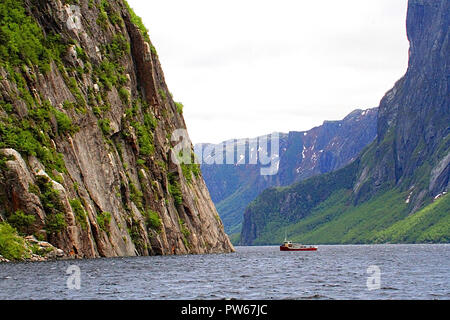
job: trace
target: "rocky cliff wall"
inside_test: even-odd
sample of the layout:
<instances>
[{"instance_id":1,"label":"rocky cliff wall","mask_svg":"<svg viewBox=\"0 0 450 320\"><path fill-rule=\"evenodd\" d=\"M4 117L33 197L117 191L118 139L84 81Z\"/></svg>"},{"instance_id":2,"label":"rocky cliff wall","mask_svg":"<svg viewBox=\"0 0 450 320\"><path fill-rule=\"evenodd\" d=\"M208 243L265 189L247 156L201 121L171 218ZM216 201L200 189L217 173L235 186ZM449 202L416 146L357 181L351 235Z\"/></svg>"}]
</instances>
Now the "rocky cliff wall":
<instances>
[{"instance_id":1,"label":"rocky cliff wall","mask_svg":"<svg viewBox=\"0 0 450 320\"><path fill-rule=\"evenodd\" d=\"M186 129L181 109L174 101L167 87L157 54L141 21L124 1L58 1L8 1L2 4L2 24L8 32L2 33L0 63L0 220L11 223L23 234L33 235L40 240L46 240L64 251L66 256L82 258L143 255L232 252L232 248L197 165L176 165L171 159L173 147L178 143L170 138L175 129ZM25 27L27 43L22 43L19 31L14 27L21 19Z\"/></svg>"},{"instance_id":2,"label":"rocky cliff wall","mask_svg":"<svg viewBox=\"0 0 450 320\"><path fill-rule=\"evenodd\" d=\"M284 189L270 189L250 204L245 213L241 237L241 244L252 244L255 239L268 243L272 233L288 225L297 239L320 241L328 243L364 243L378 241L404 241L448 242L449 237L448 212L448 194L441 202L433 203L448 193L450 173L450 92L449 88L450 42L450 2L446 0L410 0L408 5L407 24L407 33L410 43L408 71L381 100L378 113L377 138L352 164L334 173L320 176ZM426 210L418 217L413 216L421 209Z\"/></svg>"}]
</instances>

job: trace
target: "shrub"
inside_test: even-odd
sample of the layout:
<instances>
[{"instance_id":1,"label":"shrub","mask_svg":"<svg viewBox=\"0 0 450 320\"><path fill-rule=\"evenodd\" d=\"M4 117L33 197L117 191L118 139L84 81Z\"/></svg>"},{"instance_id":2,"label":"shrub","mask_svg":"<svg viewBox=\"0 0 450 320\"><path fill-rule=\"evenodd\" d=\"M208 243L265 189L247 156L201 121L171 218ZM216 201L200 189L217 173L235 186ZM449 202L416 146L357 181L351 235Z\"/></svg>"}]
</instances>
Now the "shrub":
<instances>
[{"instance_id":1,"label":"shrub","mask_svg":"<svg viewBox=\"0 0 450 320\"><path fill-rule=\"evenodd\" d=\"M201 169L199 164L192 164L191 166L191 170L195 177L198 178L199 178L199 177L201 173Z\"/></svg>"},{"instance_id":2,"label":"shrub","mask_svg":"<svg viewBox=\"0 0 450 320\"><path fill-rule=\"evenodd\" d=\"M149 113L145 113L144 116L144 124L148 129L153 130L156 128L157 124L157 120L153 115Z\"/></svg>"},{"instance_id":3,"label":"shrub","mask_svg":"<svg viewBox=\"0 0 450 320\"><path fill-rule=\"evenodd\" d=\"M105 58L99 66L95 68L95 72L96 74L99 78L101 82L106 88L107 90L111 90L113 86L117 85L118 79L116 73L116 65Z\"/></svg>"},{"instance_id":4,"label":"shrub","mask_svg":"<svg viewBox=\"0 0 450 320\"><path fill-rule=\"evenodd\" d=\"M86 101L81 92L78 86L76 79L73 77L69 78L69 79L67 84L70 90L76 101L77 109L77 111L84 113L86 108Z\"/></svg>"},{"instance_id":5,"label":"shrub","mask_svg":"<svg viewBox=\"0 0 450 320\"><path fill-rule=\"evenodd\" d=\"M160 231L162 226L162 222L158 212L151 210L149 210L145 212L145 219L147 226L154 230L159 231Z\"/></svg>"},{"instance_id":6,"label":"shrub","mask_svg":"<svg viewBox=\"0 0 450 320\"><path fill-rule=\"evenodd\" d=\"M158 89L158 92L163 101L166 101L167 97L166 92L162 89Z\"/></svg>"},{"instance_id":7,"label":"shrub","mask_svg":"<svg viewBox=\"0 0 450 320\"><path fill-rule=\"evenodd\" d=\"M192 173L190 169L190 165L188 164L181 164L181 167L183 175L188 183L191 183L192 181Z\"/></svg>"},{"instance_id":8,"label":"shrub","mask_svg":"<svg viewBox=\"0 0 450 320\"><path fill-rule=\"evenodd\" d=\"M75 48L77 55L77 57L83 61L85 63L86 63L90 60L89 59L86 53L83 48L82 48L78 46L75 47Z\"/></svg>"},{"instance_id":9,"label":"shrub","mask_svg":"<svg viewBox=\"0 0 450 320\"><path fill-rule=\"evenodd\" d=\"M150 48L152 53L156 56L158 55L157 52L156 48L151 44L150 43Z\"/></svg>"},{"instance_id":10,"label":"shrub","mask_svg":"<svg viewBox=\"0 0 450 320\"><path fill-rule=\"evenodd\" d=\"M188 183L192 183L192 175L193 175L197 178L199 177L201 172L200 165L195 163L196 159L195 158L195 154L191 153L191 162L192 163L188 164L181 163L181 167L183 175L186 179ZM180 163L183 156L183 155L181 151L179 155Z\"/></svg>"},{"instance_id":11,"label":"shrub","mask_svg":"<svg viewBox=\"0 0 450 320\"><path fill-rule=\"evenodd\" d=\"M102 113L100 108L98 106L94 106L93 108L92 106L92 110L95 116L98 118L100 117Z\"/></svg>"},{"instance_id":12,"label":"shrub","mask_svg":"<svg viewBox=\"0 0 450 320\"><path fill-rule=\"evenodd\" d=\"M154 152L153 137L152 135L146 127L137 122L136 121L133 125L137 131L138 141L140 149L140 154L146 156L152 155Z\"/></svg>"},{"instance_id":13,"label":"shrub","mask_svg":"<svg viewBox=\"0 0 450 320\"><path fill-rule=\"evenodd\" d=\"M136 247L137 248L144 246L144 243L142 242L140 234L139 221L136 221L133 217L132 220L131 225L127 227L128 234L129 234L132 241Z\"/></svg>"},{"instance_id":14,"label":"shrub","mask_svg":"<svg viewBox=\"0 0 450 320\"><path fill-rule=\"evenodd\" d=\"M101 0L99 7L100 11L97 21L97 24L101 26L104 29L106 29L108 20L114 25L123 26L123 21L119 14L114 11L114 10L106 0ZM91 7L93 4L88 3Z\"/></svg>"},{"instance_id":15,"label":"shrub","mask_svg":"<svg viewBox=\"0 0 450 320\"><path fill-rule=\"evenodd\" d=\"M104 58L100 65L96 66L94 70L95 75L99 78L100 82L105 86L108 91L119 84L121 85L125 85L129 79L124 75L125 71L124 67L119 64L120 63L112 62L107 58Z\"/></svg>"},{"instance_id":16,"label":"shrub","mask_svg":"<svg viewBox=\"0 0 450 320\"><path fill-rule=\"evenodd\" d=\"M27 255L28 251L26 247L24 239L19 236L14 228L7 223L3 222L4 223L0 223L0 255L9 260L22 260Z\"/></svg>"},{"instance_id":17,"label":"shrub","mask_svg":"<svg viewBox=\"0 0 450 320\"><path fill-rule=\"evenodd\" d=\"M114 12L109 17L109 19L113 25L117 25L121 27L123 26L123 20L120 16L120 15Z\"/></svg>"},{"instance_id":18,"label":"shrub","mask_svg":"<svg viewBox=\"0 0 450 320\"><path fill-rule=\"evenodd\" d=\"M39 187L34 184L30 183L29 186L28 190L29 192L34 194L38 196L40 196L40 192Z\"/></svg>"},{"instance_id":19,"label":"shrub","mask_svg":"<svg viewBox=\"0 0 450 320\"><path fill-rule=\"evenodd\" d=\"M126 1L124 1L129 13L130 14L132 23L136 25L145 39L146 41L150 43L150 40L148 35L148 31L144 24L143 25L142 19L138 16L137 16L133 10Z\"/></svg>"},{"instance_id":20,"label":"shrub","mask_svg":"<svg viewBox=\"0 0 450 320\"><path fill-rule=\"evenodd\" d=\"M179 220L179 224L181 228L181 231L184 237L189 237L190 233L190 232L186 226L185 222L184 220L180 218Z\"/></svg>"},{"instance_id":21,"label":"shrub","mask_svg":"<svg viewBox=\"0 0 450 320\"><path fill-rule=\"evenodd\" d=\"M96 21L98 25L102 27L102 29L106 29L107 28L108 16L106 12L101 10L98 16L97 21Z\"/></svg>"},{"instance_id":22,"label":"shrub","mask_svg":"<svg viewBox=\"0 0 450 320\"><path fill-rule=\"evenodd\" d=\"M55 117L57 122L58 128L58 133L60 134L64 134L68 133L70 134L75 132L76 130L73 125L72 122L71 118L64 113L57 110L55 110Z\"/></svg>"},{"instance_id":23,"label":"shrub","mask_svg":"<svg viewBox=\"0 0 450 320\"><path fill-rule=\"evenodd\" d=\"M45 46L45 39L42 31L33 18L27 15L24 4L22 0L3 0L0 4L0 60L10 62L14 65L20 65L24 63L38 65L47 70L51 54Z\"/></svg>"},{"instance_id":24,"label":"shrub","mask_svg":"<svg viewBox=\"0 0 450 320\"><path fill-rule=\"evenodd\" d=\"M136 206L140 209L144 208L143 207L143 202L142 204L143 198L143 193L131 182L129 183L130 191L130 197L131 201L135 203Z\"/></svg>"},{"instance_id":25,"label":"shrub","mask_svg":"<svg viewBox=\"0 0 450 320\"><path fill-rule=\"evenodd\" d=\"M63 108L66 110L70 110L74 108L74 104L71 102L67 100L66 99L63 103Z\"/></svg>"},{"instance_id":26,"label":"shrub","mask_svg":"<svg viewBox=\"0 0 450 320\"><path fill-rule=\"evenodd\" d=\"M53 185L51 181L47 177L43 176L38 176L37 180L37 184L40 190L40 199L44 209L47 215L62 213L64 212L64 207L60 199L58 190L53 189Z\"/></svg>"},{"instance_id":27,"label":"shrub","mask_svg":"<svg viewBox=\"0 0 450 320\"><path fill-rule=\"evenodd\" d=\"M189 248L190 246L188 239L189 235L190 237L190 232L188 228L186 226L185 221L180 218L179 219L179 223L182 235L183 235L183 242L186 248Z\"/></svg>"},{"instance_id":28,"label":"shrub","mask_svg":"<svg viewBox=\"0 0 450 320\"><path fill-rule=\"evenodd\" d=\"M59 232L63 230L67 225L65 218L65 210L59 196L59 192L53 188L52 182L45 176L38 176L36 181L38 186L40 190L40 199L46 214L45 222L47 234L51 235Z\"/></svg>"},{"instance_id":29,"label":"shrub","mask_svg":"<svg viewBox=\"0 0 450 320\"><path fill-rule=\"evenodd\" d=\"M175 102L175 103L177 110L178 113L181 114L183 113L183 108L184 108L183 104L179 102Z\"/></svg>"},{"instance_id":30,"label":"shrub","mask_svg":"<svg viewBox=\"0 0 450 320\"><path fill-rule=\"evenodd\" d=\"M18 210L9 217L8 220L9 224L15 228L21 233L24 234L28 234L31 226L34 224L36 217L33 215L28 215L23 212L24 211Z\"/></svg>"},{"instance_id":31,"label":"shrub","mask_svg":"<svg viewBox=\"0 0 450 320\"><path fill-rule=\"evenodd\" d=\"M97 223L102 230L106 232L108 232L109 224L110 226L111 217L111 213L109 212L102 212L97 215Z\"/></svg>"},{"instance_id":32,"label":"shrub","mask_svg":"<svg viewBox=\"0 0 450 320\"><path fill-rule=\"evenodd\" d=\"M81 202L79 199L74 199L69 201L73 211L74 211L76 220L81 226L84 231L87 227L87 215Z\"/></svg>"},{"instance_id":33,"label":"shrub","mask_svg":"<svg viewBox=\"0 0 450 320\"><path fill-rule=\"evenodd\" d=\"M0 139L3 140L3 144L0 140L0 147L6 147L8 146L13 148L22 153L34 156L38 155L37 154L37 149L40 144L39 143L32 134L31 132L23 130L20 128L6 128L0 123L0 133L2 136Z\"/></svg>"},{"instance_id":34,"label":"shrub","mask_svg":"<svg viewBox=\"0 0 450 320\"><path fill-rule=\"evenodd\" d=\"M126 38L123 35L119 34L115 35L113 41L107 46L107 50L113 60L118 60L125 56L125 55L130 53L130 45Z\"/></svg>"},{"instance_id":35,"label":"shrub","mask_svg":"<svg viewBox=\"0 0 450 320\"><path fill-rule=\"evenodd\" d=\"M45 220L46 224L46 228L47 234L55 234L62 231L63 229L67 227L67 223L66 223L64 214L60 212L61 213L47 215Z\"/></svg>"},{"instance_id":36,"label":"shrub","mask_svg":"<svg viewBox=\"0 0 450 320\"><path fill-rule=\"evenodd\" d=\"M129 102L130 97L130 93L129 90L124 87L121 87L118 91L120 99L121 99L123 103L128 104Z\"/></svg>"},{"instance_id":37,"label":"shrub","mask_svg":"<svg viewBox=\"0 0 450 320\"><path fill-rule=\"evenodd\" d=\"M173 197L176 205L180 206L182 204L183 200L180 184L175 178L175 176L173 173L169 173L168 176L169 185L168 186L169 192Z\"/></svg>"},{"instance_id":38,"label":"shrub","mask_svg":"<svg viewBox=\"0 0 450 320\"><path fill-rule=\"evenodd\" d=\"M107 136L109 135L111 130L110 125L110 120L108 119L100 119L99 121L98 119L98 124L103 134L103 135Z\"/></svg>"}]
</instances>

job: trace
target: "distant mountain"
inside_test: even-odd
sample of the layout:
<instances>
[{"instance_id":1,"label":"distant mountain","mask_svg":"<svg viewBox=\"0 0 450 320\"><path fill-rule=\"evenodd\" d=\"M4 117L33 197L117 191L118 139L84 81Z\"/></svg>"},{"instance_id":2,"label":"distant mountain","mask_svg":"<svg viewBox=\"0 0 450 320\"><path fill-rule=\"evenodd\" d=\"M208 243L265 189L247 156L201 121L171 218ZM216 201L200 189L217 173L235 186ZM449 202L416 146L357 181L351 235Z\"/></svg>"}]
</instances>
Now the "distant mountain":
<instances>
[{"instance_id":1,"label":"distant mountain","mask_svg":"<svg viewBox=\"0 0 450 320\"><path fill-rule=\"evenodd\" d=\"M235 141L232 146L235 160L230 165L218 164L202 164L201 169L212 198L224 223L225 231L236 239L236 233L240 232L244 211L248 204L267 188L275 186L286 186L313 176L335 170L346 165L357 157L361 150L376 138L377 108L365 110L356 110L340 121L325 121L322 125L305 132L291 132L287 134L280 134L279 152L273 152L275 159L278 163L278 174L271 176L261 176L261 165L249 164L249 157L252 150L249 146L258 140L271 139L270 136ZM208 147L217 147L224 144L216 145L196 145L195 149L198 156ZM245 151L237 152L242 146Z\"/></svg>"},{"instance_id":2,"label":"distant mountain","mask_svg":"<svg viewBox=\"0 0 450 320\"><path fill-rule=\"evenodd\" d=\"M446 0L432 0L426 1L410 0L408 5L407 32L410 43L408 71L382 99L379 108L376 140L351 164L335 172L318 176L285 188L276 188L265 191L246 209L241 236L241 245L278 243L283 238L286 230L292 240L307 243L449 242L450 238L450 198L448 194L450 169L450 102L449 79L450 72L449 23L450 2Z\"/></svg>"}]
</instances>

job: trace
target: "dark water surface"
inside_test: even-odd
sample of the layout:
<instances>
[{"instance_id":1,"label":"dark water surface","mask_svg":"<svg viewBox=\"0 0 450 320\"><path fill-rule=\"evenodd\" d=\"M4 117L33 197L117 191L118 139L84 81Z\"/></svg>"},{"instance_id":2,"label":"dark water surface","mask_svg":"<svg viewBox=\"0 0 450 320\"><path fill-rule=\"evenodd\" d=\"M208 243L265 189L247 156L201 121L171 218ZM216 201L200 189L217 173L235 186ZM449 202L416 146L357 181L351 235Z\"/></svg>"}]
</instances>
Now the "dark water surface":
<instances>
[{"instance_id":1,"label":"dark water surface","mask_svg":"<svg viewBox=\"0 0 450 320\"><path fill-rule=\"evenodd\" d=\"M344 246L319 246L318 252L280 252L278 247L236 247L237 252L232 254L121 258L10 264L0 264L0 299L231 299L437 299L450 300L450 245L348 245ZM65 272L73 264L81 269L80 290L68 289L67 282L70 275ZM374 274L366 272L369 266L377 266L381 272L379 289L369 290L367 286L367 278Z\"/></svg>"}]
</instances>

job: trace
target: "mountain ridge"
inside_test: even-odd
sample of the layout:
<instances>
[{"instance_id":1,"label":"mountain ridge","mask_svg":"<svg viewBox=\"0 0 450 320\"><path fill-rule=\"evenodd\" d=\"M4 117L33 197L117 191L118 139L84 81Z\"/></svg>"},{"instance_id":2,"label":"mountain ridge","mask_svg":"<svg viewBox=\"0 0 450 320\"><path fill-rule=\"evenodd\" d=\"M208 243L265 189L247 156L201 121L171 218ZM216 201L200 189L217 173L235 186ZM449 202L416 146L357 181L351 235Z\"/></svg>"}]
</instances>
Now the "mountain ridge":
<instances>
[{"instance_id":1,"label":"mountain ridge","mask_svg":"<svg viewBox=\"0 0 450 320\"><path fill-rule=\"evenodd\" d=\"M408 71L381 100L379 108L376 140L362 152L353 164L334 173L349 183L343 184L331 175L319 176L282 190L278 189L267 190L264 196L271 199L271 204L260 197L250 204L246 210L240 242L246 245L279 242L283 230L289 230L292 237L299 241L310 241L320 243L367 243L392 241L385 235L403 234L394 241L401 242L413 242L419 240L431 242L449 242L450 226L447 209L450 168L450 108L448 80L449 68L449 2L442 0L422 1L410 0L408 4L407 25L407 35L410 43ZM424 224L428 226L418 235L414 235L414 228L405 221L411 221L410 216L425 210L430 214L422 214ZM395 225L399 228L408 224L409 230L386 232ZM435 205L436 197L441 198L439 205ZM330 189L322 189L320 185L328 185ZM433 215L440 218L435 221Z\"/></svg>"},{"instance_id":2,"label":"mountain ridge","mask_svg":"<svg viewBox=\"0 0 450 320\"><path fill-rule=\"evenodd\" d=\"M277 175L261 176L261 168L266 166L259 164L250 164L249 157L251 153L249 144L255 144L259 141L266 139L270 140L270 136L261 136L257 138L225 141L221 144L199 144L195 146L196 154L204 160L201 169L212 198L224 223L226 231L230 234L238 232L246 206L261 192L269 187L276 186L285 186L321 173L329 172L342 167L352 161L364 147L376 138L376 128L377 108L365 109L355 109L342 120L324 121L322 125L313 128L307 131L292 131L288 133L279 133L279 152L274 152L274 160L279 162ZM206 164L203 154L208 147L217 147L230 142L236 147L234 154L234 164ZM238 146L245 146L244 154L238 154ZM263 152L267 150L269 144L261 146Z\"/></svg>"}]
</instances>

